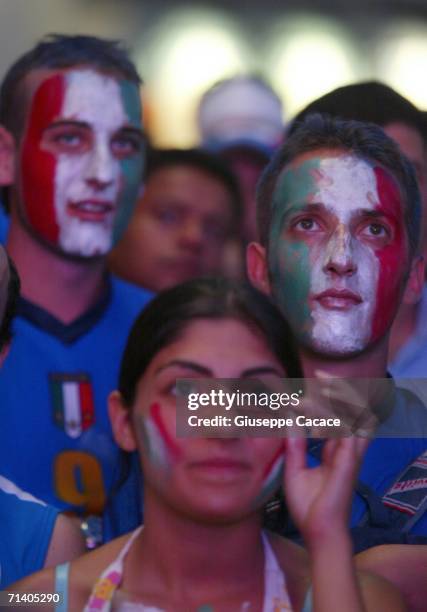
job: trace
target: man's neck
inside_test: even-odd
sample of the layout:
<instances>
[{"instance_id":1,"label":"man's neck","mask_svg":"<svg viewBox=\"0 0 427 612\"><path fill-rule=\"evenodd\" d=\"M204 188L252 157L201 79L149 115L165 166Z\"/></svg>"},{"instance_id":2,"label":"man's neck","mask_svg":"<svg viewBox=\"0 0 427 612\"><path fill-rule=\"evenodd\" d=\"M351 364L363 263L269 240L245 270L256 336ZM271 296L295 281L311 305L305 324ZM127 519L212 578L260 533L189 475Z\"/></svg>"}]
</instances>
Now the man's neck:
<instances>
[{"instance_id":1,"label":"man's neck","mask_svg":"<svg viewBox=\"0 0 427 612\"><path fill-rule=\"evenodd\" d=\"M417 320L420 308L420 302L413 304L401 304L395 320L392 327L390 341L389 360L392 362L401 348L405 345L415 332L417 324Z\"/></svg>"},{"instance_id":2,"label":"man's neck","mask_svg":"<svg viewBox=\"0 0 427 612\"><path fill-rule=\"evenodd\" d=\"M53 316L65 324L70 323L83 314L98 301L104 288L105 260L83 261L75 261L63 258L46 248L30 235L16 217L12 213L10 229L7 241L7 248L17 267L21 281L21 293L23 297L47 311Z\"/></svg>"},{"instance_id":3,"label":"man's neck","mask_svg":"<svg viewBox=\"0 0 427 612\"><path fill-rule=\"evenodd\" d=\"M314 378L322 375L326 375L343 378L385 378L387 370L388 335L369 350L357 355L348 358L338 357L329 357L316 353L311 352L303 348L300 355L302 360L305 377Z\"/></svg>"}]
</instances>

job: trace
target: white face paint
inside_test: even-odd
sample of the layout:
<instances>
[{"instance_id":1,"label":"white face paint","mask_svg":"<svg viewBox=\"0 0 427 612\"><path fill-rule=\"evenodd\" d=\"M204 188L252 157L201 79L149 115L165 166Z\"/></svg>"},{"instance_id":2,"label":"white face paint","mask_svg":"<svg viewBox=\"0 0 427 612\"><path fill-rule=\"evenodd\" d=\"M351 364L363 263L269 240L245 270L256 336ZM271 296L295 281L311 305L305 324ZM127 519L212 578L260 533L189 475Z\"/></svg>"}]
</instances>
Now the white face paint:
<instances>
[{"instance_id":1,"label":"white face paint","mask_svg":"<svg viewBox=\"0 0 427 612\"><path fill-rule=\"evenodd\" d=\"M117 213L119 195L122 189L122 175L121 160L114 155L111 149L111 137L121 128L129 122L125 111L118 81L111 77L87 69L67 72L61 121L68 119L86 124L91 128L91 142L84 146L81 153L62 153L58 155L55 179L55 204L56 218L59 229L58 244L64 252L78 254L85 257L105 254L111 249L113 241L113 228ZM77 139L81 136L77 132L73 137ZM81 138L88 137L82 133Z\"/></svg>"},{"instance_id":2,"label":"white face paint","mask_svg":"<svg viewBox=\"0 0 427 612\"><path fill-rule=\"evenodd\" d=\"M310 290L313 323L312 334L313 346L318 350L336 353L346 353L361 350L366 346L371 336L379 273L379 262L371 245L358 237L353 224L357 222L357 215L373 210L379 205L376 176L372 167L364 161L351 155L325 158L320 161L318 178L316 182L317 188L312 198L312 202L321 203L334 218L333 228L326 239L317 243L310 254L311 267Z\"/></svg>"}]
</instances>

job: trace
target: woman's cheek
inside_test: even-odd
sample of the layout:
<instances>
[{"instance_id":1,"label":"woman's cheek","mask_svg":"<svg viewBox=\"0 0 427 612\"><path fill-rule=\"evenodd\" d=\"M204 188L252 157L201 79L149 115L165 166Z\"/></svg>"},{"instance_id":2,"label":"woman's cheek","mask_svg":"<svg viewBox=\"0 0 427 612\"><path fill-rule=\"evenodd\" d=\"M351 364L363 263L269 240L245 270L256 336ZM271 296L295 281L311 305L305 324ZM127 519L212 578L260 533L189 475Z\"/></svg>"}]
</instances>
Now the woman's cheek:
<instances>
[{"instance_id":1,"label":"woman's cheek","mask_svg":"<svg viewBox=\"0 0 427 612\"><path fill-rule=\"evenodd\" d=\"M168 427L162 412L162 406L157 402L151 405L147 414L138 416L137 421L137 428L138 434L148 460L154 467L169 471L180 456L181 450L176 440Z\"/></svg>"},{"instance_id":2,"label":"woman's cheek","mask_svg":"<svg viewBox=\"0 0 427 612\"><path fill-rule=\"evenodd\" d=\"M284 456L284 444L281 444L272 458L266 465L263 473L261 487L259 492L254 501L254 507L257 508L268 500L280 486L283 478Z\"/></svg>"}]
</instances>

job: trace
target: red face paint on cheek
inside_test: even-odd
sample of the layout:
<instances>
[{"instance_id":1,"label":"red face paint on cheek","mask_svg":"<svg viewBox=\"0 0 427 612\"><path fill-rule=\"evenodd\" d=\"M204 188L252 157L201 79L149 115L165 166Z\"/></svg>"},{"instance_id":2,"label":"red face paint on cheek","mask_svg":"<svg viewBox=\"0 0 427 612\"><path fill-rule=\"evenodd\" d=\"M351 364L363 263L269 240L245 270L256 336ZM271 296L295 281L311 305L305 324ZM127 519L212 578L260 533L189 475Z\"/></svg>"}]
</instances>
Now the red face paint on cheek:
<instances>
[{"instance_id":1,"label":"red face paint on cheek","mask_svg":"<svg viewBox=\"0 0 427 612\"><path fill-rule=\"evenodd\" d=\"M160 438L164 445L166 451L171 458L175 460L181 455L181 450L173 437L172 437L165 424L161 414L161 408L160 404L156 403L150 406L149 412L151 420Z\"/></svg>"},{"instance_id":2,"label":"red face paint on cheek","mask_svg":"<svg viewBox=\"0 0 427 612\"><path fill-rule=\"evenodd\" d=\"M407 265L408 251L404 222L402 198L398 187L387 171L380 167L374 168L380 204L375 209L382 211L396 220L393 240L384 247L377 250L375 254L379 261L379 273L376 297L376 302L372 324L372 340L378 339L385 333L394 317L398 307L405 277L405 269Z\"/></svg>"},{"instance_id":3,"label":"red face paint on cheek","mask_svg":"<svg viewBox=\"0 0 427 612\"><path fill-rule=\"evenodd\" d=\"M56 75L45 80L34 94L24 136L21 154L22 194L25 218L34 230L49 242L56 244L58 239L59 229L56 222L55 203L55 182L56 160L55 155L41 148L44 129L51 124L54 119L60 115L63 103L65 88L65 75Z\"/></svg>"}]
</instances>

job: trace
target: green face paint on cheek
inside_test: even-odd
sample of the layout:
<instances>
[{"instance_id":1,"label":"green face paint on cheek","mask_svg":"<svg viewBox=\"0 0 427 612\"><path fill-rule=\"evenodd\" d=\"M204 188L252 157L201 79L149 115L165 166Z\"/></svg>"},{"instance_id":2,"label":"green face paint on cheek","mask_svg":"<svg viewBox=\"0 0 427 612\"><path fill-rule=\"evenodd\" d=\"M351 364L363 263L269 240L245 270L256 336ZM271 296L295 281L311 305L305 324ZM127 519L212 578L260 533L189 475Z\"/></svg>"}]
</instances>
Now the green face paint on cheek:
<instances>
[{"instance_id":1,"label":"green face paint on cheek","mask_svg":"<svg viewBox=\"0 0 427 612\"><path fill-rule=\"evenodd\" d=\"M269 239L268 260L273 294L277 304L290 323L295 333L300 337L306 337L309 333L311 326L310 304L308 300L310 291L311 273L310 250L306 243L288 233L290 215L294 216L312 201L313 196L317 190L315 177L320 165L320 159L315 158L306 161L296 168L290 167L285 169L279 177L273 195L272 210L272 219Z\"/></svg>"},{"instance_id":2,"label":"green face paint on cheek","mask_svg":"<svg viewBox=\"0 0 427 612\"><path fill-rule=\"evenodd\" d=\"M141 151L140 153L128 158L121 160L120 164L121 168L123 184L123 189L118 204L118 212L115 220L112 239L114 245L118 242L125 230L128 224L136 204L139 189L142 179L145 157L145 152ZM142 127L141 114L141 105L138 87L135 84L122 79L119 83L121 97L124 109L131 125L140 128Z\"/></svg>"}]
</instances>

